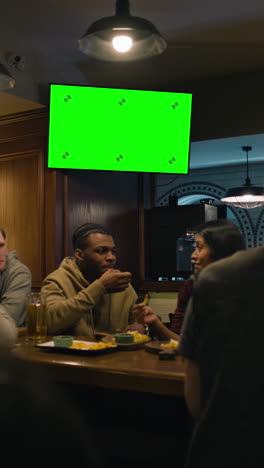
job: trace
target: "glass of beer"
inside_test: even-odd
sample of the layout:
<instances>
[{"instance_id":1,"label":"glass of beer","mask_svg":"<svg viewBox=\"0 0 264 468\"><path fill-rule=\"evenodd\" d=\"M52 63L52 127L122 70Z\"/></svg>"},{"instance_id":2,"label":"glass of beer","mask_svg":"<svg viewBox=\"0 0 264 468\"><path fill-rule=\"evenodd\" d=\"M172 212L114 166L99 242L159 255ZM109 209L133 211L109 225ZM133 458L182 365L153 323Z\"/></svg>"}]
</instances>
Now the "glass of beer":
<instances>
[{"instance_id":1,"label":"glass of beer","mask_svg":"<svg viewBox=\"0 0 264 468\"><path fill-rule=\"evenodd\" d=\"M38 292L32 292L26 295L26 324L27 336L30 341L38 342L42 341L46 338L47 334L47 316L45 296Z\"/></svg>"}]
</instances>

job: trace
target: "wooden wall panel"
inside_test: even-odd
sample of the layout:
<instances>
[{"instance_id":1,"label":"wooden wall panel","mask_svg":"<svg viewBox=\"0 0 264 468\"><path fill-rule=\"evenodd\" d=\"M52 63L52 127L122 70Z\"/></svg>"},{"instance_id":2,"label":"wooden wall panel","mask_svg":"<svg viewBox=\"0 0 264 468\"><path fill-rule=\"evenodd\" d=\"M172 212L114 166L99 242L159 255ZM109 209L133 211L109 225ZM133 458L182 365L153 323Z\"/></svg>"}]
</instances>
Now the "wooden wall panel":
<instances>
[{"instance_id":1,"label":"wooden wall panel","mask_svg":"<svg viewBox=\"0 0 264 468\"><path fill-rule=\"evenodd\" d=\"M134 285L139 279L139 270L143 269L139 264L139 229L138 200L140 192L138 188L138 175L134 173L114 173L95 171L58 171L47 168L47 151L48 117L47 108L6 116L0 119L0 197L0 222L7 230L9 247L16 249L22 261L32 270L34 287L40 287L43 278L57 267L64 256L72 253L71 240L72 233L77 226L88 221L98 222L109 228L114 235L119 251L118 255L120 268L130 270L134 277Z\"/></svg>"},{"instance_id":2,"label":"wooden wall panel","mask_svg":"<svg viewBox=\"0 0 264 468\"><path fill-rule=\"evenodd\" d=\"M133 275L133 284L137 286L139 279L139 227L138 204L138 175L134 173L113 173L101 171L69 171L68 178L68 254L72 254L71 238L74 230L80 225L86 222L94 222L102 224L109 228L113 234L118 250L118 255L119 265L121 269L131 271Z\"/></svg>"},{"instance_id":3,"label":"wooden wall panel","mask_svg":"<svg viewBox=\"0 0 264 468\"><path fill-rule=\"evenodd\" d=\"M44 256L44 276L56 269L65 254L64 233L64 178L60 172L53 169L46 169L46 163L44 160L44 174L45 178L44 187L44 222L44 243L45 247Z\"/></svg>"},{"instance_id":4,"label":"wooden wall panel","mask_svg":"<svg viewBox=\"0 0 264 468\"><path fill-rule=\"evenodd\" d=\"M43 189L43 177L42 164L43 154L39 151L28 152L5 156L0 156L0 224L5 228L7 236L7 243L9 250L16 250L20 260L30 268L35 285L39 284L43 275L41 258L43 245L43 203L42 199Z\"/></svg>"},{"instance_id":5,"label":"wooden wall panel","mask_svg":"<svg viewBox=\"0 0 264 468\"><path fill-rule=\"evenodd\" d=\"M58 171L47 168L48 109L43 108L0 117L0 224L6 228L8 236L8 245L10 249L15 248L23 262L28 265L32 272L34 287L39 288L44 277L56 268L64 253L63 213L64 205L63 177Z\"/></svg>"}]
</instances>

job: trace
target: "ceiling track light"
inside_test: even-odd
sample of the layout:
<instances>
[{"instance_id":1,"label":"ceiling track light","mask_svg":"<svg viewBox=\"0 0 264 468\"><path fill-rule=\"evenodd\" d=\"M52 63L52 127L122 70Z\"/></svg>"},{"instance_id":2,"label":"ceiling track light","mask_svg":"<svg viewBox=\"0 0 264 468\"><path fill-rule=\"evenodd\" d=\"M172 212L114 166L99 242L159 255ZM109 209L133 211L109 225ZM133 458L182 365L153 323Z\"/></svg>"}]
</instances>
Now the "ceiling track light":
<instances>
[{"instance_id":1,"label":"ceiling track light","mask_svg":"<svg viewBox=\"0 0 264 468\"><path fill-rule=\"evenodd\" d=\"M130 61L144 59L161 54L166 48L166 41L160 34L154 25L148 20L130 15L129 6L129 0L116 0L116 12L115 16L105 17L93 23L79 41L79 49L85 54L96 59L108 61Z\"/></svg>"},{"instance_id":2,"label":"ceiling track light","mask_svg":"<svg viewBox=\"0 0 264 468\"><path fill-rule=\"evenodd\" d=\"M252 146L243 146L242 150L246 152L246 167L247 173L244 186L242 186L231 188L227 191L225 195L221 200L225 204L238 208L247 209L251 209L260 207L264 205L264 187L256 186L252 185L249 175L248 152L252 150Z\"/></svg>"}]
</instances>

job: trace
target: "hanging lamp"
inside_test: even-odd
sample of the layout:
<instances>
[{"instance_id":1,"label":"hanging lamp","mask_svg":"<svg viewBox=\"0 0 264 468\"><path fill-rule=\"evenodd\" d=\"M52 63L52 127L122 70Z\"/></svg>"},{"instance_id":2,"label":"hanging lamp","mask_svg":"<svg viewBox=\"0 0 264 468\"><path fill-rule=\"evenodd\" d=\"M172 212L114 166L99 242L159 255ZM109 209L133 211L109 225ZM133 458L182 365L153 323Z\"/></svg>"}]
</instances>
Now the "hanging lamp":
<instances>
[{"instance_id":1,"label":"hanging lamp","mask_svg":"<svg viewBox=\"0 0 264 468\"><path fill-rule=\"evenodd\" d=\"M148 20L130 15L129 6L129 0L116 0L116 12L115 16L107 17L100 19L92 24L84 35L79 41L79 49L85 54L96 59L110 61L129 61L143 59L160 54L166 49L166 41L160 34L154 25Z\"/></svg>"},{"instance_id":2,"label":"hanging lamp","mask_svg":"<svg viewBox=\"0 0 264 468\"><path fill-rule=\"evenodd\" d=\"M245 185L229 189L221 200L225 204L244 209L251 209L263 206L264 204L264 187L256 186L252 185L249 175L248 152L252 150L252 146L242 146L242 150L246 152L247 157L246 164L247 175L245 181Z\"/></svg>"}]
</instances>

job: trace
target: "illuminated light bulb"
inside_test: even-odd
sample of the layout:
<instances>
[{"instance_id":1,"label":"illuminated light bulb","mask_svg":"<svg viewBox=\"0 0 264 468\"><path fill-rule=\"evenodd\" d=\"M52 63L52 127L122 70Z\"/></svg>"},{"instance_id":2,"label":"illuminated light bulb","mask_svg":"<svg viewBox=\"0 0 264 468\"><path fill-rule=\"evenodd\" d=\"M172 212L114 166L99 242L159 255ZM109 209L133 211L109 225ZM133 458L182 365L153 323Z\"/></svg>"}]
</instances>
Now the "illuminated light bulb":
<instances>
[{"instance_id":1,"label":"illuminated light bulb","mask_svg":"<svg viewBox=\"0 0 264 468\"><path fill-rule=\"evenodd\" d=\"M253 195L249 194L247 194L243 196L243 199L246 201L250 201L253 197Z\"/></svg>"},{"instance_id":2,"label":"illuminated light bulb","mask_svg":"<svg viewBox=\"0 0 264 468\"><path fill-rule=\"evenodd\" d=\"M131 37L127 36L115 36L112 40L113 47L114 47L116 51L123 53L127 52L131 49L133 42Z\"/></svg>"}]
</instances>

